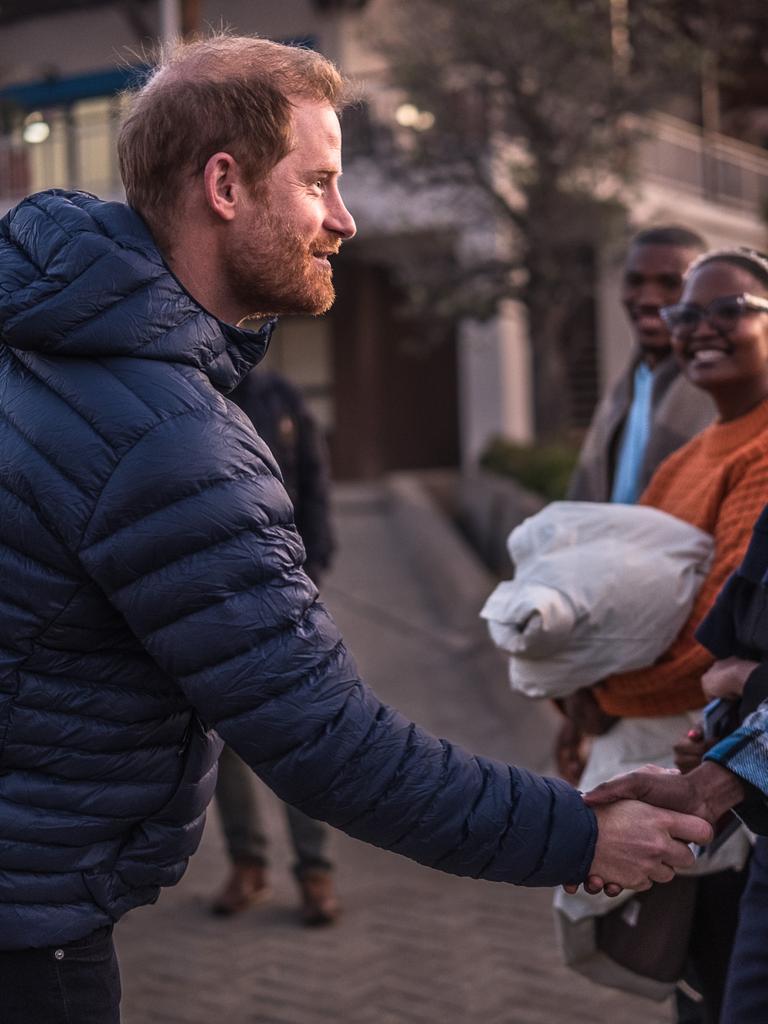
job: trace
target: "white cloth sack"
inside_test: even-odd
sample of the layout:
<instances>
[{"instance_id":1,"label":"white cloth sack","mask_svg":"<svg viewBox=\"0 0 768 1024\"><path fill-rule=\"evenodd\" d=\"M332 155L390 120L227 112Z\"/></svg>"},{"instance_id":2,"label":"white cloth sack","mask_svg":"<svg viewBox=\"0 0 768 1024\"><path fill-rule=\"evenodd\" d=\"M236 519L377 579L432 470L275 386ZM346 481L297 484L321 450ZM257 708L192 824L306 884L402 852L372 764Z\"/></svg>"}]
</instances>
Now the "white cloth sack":
<instances>
[{"instance_id":1,"label":"white cloth sack","mask_svg":"<svg viewBox=\"0 0 768 1024\"><path fill-rule=\"evenodd\" d=\"M512 688L532 697L562 697L617 672L649 666L671 645L690 614L694 598L712 563L713 537L664 511L644 506L581 502L554 502L513 530L506 543L515 568L515 579L498 584L481 611L495 644L510 654L509 672Z\"/></svg>"}]
</instances>

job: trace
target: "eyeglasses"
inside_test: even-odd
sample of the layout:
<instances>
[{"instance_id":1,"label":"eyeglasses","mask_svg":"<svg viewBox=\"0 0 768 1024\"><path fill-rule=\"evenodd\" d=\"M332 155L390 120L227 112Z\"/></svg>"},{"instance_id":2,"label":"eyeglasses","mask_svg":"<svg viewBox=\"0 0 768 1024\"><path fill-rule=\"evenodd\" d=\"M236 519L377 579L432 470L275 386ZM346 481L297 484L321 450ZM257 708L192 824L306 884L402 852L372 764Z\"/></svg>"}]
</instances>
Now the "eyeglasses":
<instances>
[{"instance_id":1,"label":"eyeglasses","mask_svg":"<svg viewBox=\"0 0 768 1024\"><path fill-rule=\"evenodd\" d=\"M660 314L671 333L680 338L688 337L696 331L703 318L720 334L727 334L736 328L740 319L750 313L768 312L768 300L749 294L741 294L716 298L705 307L689 303L680 303L660 308Z\"/></svg>"}]
</instances>

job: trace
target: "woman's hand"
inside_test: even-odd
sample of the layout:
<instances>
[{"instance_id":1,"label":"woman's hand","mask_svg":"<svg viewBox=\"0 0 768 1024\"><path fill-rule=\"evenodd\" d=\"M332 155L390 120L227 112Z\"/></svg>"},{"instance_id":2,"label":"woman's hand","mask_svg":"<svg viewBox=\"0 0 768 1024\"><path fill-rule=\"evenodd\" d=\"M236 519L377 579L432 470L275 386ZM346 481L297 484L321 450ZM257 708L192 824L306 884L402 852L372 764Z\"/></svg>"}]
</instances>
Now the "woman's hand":
<instances>
[{"instance_id":1,"label":"woman's hand","mask_svg":"<svg viewBox=\"0 0 768 1024\"><path fill-rule=\"evenodd\" d=\"M703 675L701 680L704 693L708 700L712 700L716 698L740 699L746 680L759 663L754 661L735 657L730 657L715 662L709 670Z\"/></svg>"},{"instance_id":2,"label":"woman's hand","mask_svg":"<svg viewBox=\"0 0 768 1024\"><path fill-rule=\"evenodd\" d=\"M563 712L572 724L585 735L596 736L606 733L617 721L616 717L608 714L601 709L590 686L577 690L562 700Z\"/></svg>"},{"instance_id":3,"label":"woman's hand","mask_svg":"<svg viewBox=\"0 0 768 1024\"><path fill-rule=\"evenodd\" d=\"M675 765L682 774L686 774L699 765L705 752L713 746L715 741L708 741L704 739L701 727L693 727L674 745Z\"/></svg>"},{"instance_id":4,"label":"woman's hand","mask_svg":"<svg viewBox=\"0 0 768 1024\"><path fill-rule=\"evenodd\" d=\"M585 763L583 748L585 737L579 728L567 718L562 723L555 738L554 753L557 771L560 777L575 787L584 771Z\"/></svg>"}]
</instances>

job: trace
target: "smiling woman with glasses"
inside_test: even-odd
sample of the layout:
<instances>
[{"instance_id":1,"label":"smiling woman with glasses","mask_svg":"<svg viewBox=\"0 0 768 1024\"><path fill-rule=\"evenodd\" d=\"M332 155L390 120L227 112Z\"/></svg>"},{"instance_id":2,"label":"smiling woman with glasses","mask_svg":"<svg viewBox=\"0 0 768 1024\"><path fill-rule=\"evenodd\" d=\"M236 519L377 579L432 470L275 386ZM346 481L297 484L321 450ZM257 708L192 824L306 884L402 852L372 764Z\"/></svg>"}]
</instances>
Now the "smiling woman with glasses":
<instances>
[{"instance_id":1,"label":"smiling woman with glasses","mask_svg":"<svg viewBox=\"0 0 768 1024\"><path fill-rule=\"evenodd\" d=\"M747 249L722 249L703 255L689 267L680 303L661 308L661 314L671 333L674 352L685 374L694 385L708 392L714 400L721 422L730 422L746 414L768 396L768 259L760 253Z\"/></svg>"},{"instance_id":2,"label":"smiling woman with glasses","mask_svg":"<svg viewBox=\"0 0 768 1024\"><path fill-rule=\"evenodd\" d=\"M705 308L689 303L683 302L661 308L660 313L670 332L680 337L687 337L697 329L701 321L705 320L717 331L722 334L727 334L737 327L740 319L752 313L768 312L768 300L747 293L736 295L719 297L710 302Z\"/></svg>"}]
</instances>

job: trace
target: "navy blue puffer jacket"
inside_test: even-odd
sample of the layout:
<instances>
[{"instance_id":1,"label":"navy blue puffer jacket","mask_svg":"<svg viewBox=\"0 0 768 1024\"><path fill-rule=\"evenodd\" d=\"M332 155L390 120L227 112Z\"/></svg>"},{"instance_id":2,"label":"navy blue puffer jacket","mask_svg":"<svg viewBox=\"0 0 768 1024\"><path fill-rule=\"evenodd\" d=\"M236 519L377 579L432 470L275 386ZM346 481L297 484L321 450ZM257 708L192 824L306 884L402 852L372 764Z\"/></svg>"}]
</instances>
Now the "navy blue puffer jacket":
<instances>
[{"instance_id":1,"label":"navy blue puffer jacket","mask_svg":"<svg viewBox=\"0 0 768 1024\"><path fill-rule=\"evenodd\" d=\"M142 221L129 208L80 193L48 192L27 199L0 221L0 916L0 949L35 947L76 938L157 897L160 886L177 882L200 839L222 736L282 798L353 835L449 872L534 885L581 881L591 864L596 832L594 816L570 787L466 752L427 734L379 701L362 682L336 628L302 569L303 550L275 462L242 413L224 397L264 352L271 326L254 333L223 324L196 304L167 269Z\"/></svg>"}]
</instances>

